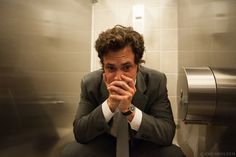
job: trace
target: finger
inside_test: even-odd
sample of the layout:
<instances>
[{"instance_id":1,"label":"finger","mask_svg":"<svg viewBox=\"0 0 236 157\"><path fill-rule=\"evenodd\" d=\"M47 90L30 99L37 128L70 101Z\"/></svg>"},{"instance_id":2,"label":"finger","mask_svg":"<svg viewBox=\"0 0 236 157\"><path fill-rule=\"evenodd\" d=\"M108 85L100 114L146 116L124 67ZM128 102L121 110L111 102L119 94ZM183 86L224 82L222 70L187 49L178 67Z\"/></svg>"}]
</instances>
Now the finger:
<instances>
[{"instance_id":1,"label":"finger","mask_svg":"<svg viewBox=\"0 0 236 157\"><path fill-rule=\"evenodd\" d=\"M117 101L128 101L131 99L128 99L132 96L130 95L110 95L110 98Z\"/></svg>"},{"instance_id":2,"label":"finger","mask_svg":"<svg viewBox=\"0 0 236 157\"><path fill-rule=\"evenodd\" d=\"M121 75L121 77L126 83L127 81L127 83L131 88L135 89L135 83L133 79L124 75Z\"/></svg>"},{"instance_id":3,"label":"finger","mask_svg":"<svg viewBox=\"0 0 236 157\"><path fill-rule=\"evenodd\" d=\"M111 82L109 86L116 86L121 88L127 91L131 90L130 89L129 85L125 82L123 81L113 81L112 84Z\"/></svg>"},{"instance_id":4,"label":"finger","mask_svg":"<svg viewBox=\"0 0 236 157\"><path fill-rule=\"evenodd\" d=\"M133 94L136 92L135 81L131 78L124 75L121 75L121 77L126 83L127 81L127 85L128 84L131 89L132 87L132 90L130 90L132 93Z\"/></svg>"},{"instance_id":5,"label":"finger","mask_svg":"<svg viewBox=\"0 0 236 157\"><path fill-rule=\"evenodd\" d=\"M109 92L114 95L125 95L129 94L129 91L125 90L124 89L114 85L110 85L108 88Z\"/></svg>"},{"instance_id":6,"label":"finger","mask_svg":"<svg viewBox=\"0 0 236 157\"><path fill-rule=\"evenodd\" d=\"M126 91L132 94L133 96L136 91L136 88L135 87L133 88L130 87L126 82L122 81L114 81L108 86L115 86L121 88Z\"/></svg>"},{"instance_id":7,"label":"finger","mask_svg":"<svg viewBox=\"0 0 236 157\"><path fill-rule=\"evenodd\" d=\"M106 75L107 74L103 73L103 80L106 85L107 89L110 94L119 94L114 91L110 91L108 88L110 86L106 77Z\"/></svg>"}]
</instances>

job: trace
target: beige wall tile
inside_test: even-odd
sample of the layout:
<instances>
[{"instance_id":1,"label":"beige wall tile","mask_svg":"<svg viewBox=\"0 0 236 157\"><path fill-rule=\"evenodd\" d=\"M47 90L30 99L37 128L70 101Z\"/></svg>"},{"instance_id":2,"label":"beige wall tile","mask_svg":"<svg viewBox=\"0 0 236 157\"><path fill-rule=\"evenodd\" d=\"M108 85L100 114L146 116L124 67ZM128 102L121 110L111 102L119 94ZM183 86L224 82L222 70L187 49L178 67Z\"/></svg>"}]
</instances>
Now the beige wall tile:
<instances>
[{"instance_id":1,"label":"beige wall tile","mask_svg":"<svg viewBox=\"0 0 236 157\"><path fill-rule=\"evenodd\" d=\"M236 30L236 28L234 32L228 32L220 34L216 35L218 34L213 34L211 35L212 41L212 52L217 52L221 51L219 52L226 51L235 51L236 49L235 38L236 38L234 34L235 34ZM235 17L235 21L236 23L236 19Z\"/></svg>"},{"instance_id":2,"label":"beige wall tile","mask_svg":"<svg viewBox=\"0 0 236 157\"><path fill-rule=\"evenodd\" d=\"M177 111L178 106L177 101L177 97L173 96L169 96L169 99L171 103L171 106L173 114L175 121L177 121L179 119Z\"/></svg>"},{"instance_id":3,"label":"beige wall tile","mask_svg":"<svg viewBox=\"0 0 236 157\"><path fill-rule=\"evenodd\" d=\"M176 96L177 86L177 75L175 74L166 74L167 78L167 82L168 94L170 96Z\"/></svg>"},{"instance_id":4,"label":"beige wall tile","mask_svg":"<svg viewBox=\"0 0 236 157\"><path fill-rule=\"evenodd\" d=\"M111 10L100 10L96 11L95 9L94 14L94 28L99 29L105 30L106 29L109 27L112 27L118 23L119 16L118 13L118 9L113 9Z\"/></svg>"},{"instance_id":5,"label":"beige wall tile","mask_svg":"<svg viewBox=\"0 0 236 157\"><path fill-rule=\"evenodd\" d=\"M127 7L122 7L118 9L118 13L119 15L117 20L117 24L120 24L126 26L132 26L132 15L133 17L132 11L132 7L129 7L125 6Z\"/></svg>"},{"instance_id":6,"label":"beige wall tile","mask_svg":"<svg viewBox=\"0 0 236 157\"><path fill-rule=\"evenodd\" d=\"M145 10L144 21L145 21L144 25L145 29L160 29L160 7L146 7Z\"/></svg>"},{"instance_id":7,"label":"beige wall tile","mask_svg":"<svg viewBox=\"0 0 236 157\"><path fill-rule=\"evenodd\" d=\"M168 30L161 30L160 35L161 33L160 40L161 43L160 48L162 50L177 50L178 46L177 48L177 29L173 29Z\"/></svg>"},{"instance_id":8,"label":"beige wall tile","mask_svg":"<svg viewBox=\"0 0 236 157\"><path fill-rule=\"evenodd\" d=\"M145 46L147 51L159 51L160 47L160 31L158 30L145 30L144 33Z\"/></svg>"},{"instance_id":9,"label":"beige wall tile","mask_svg":"<svg viewBox=\"0 0 236 157\"><path fill-rule=\"evenodd\" d=\"M187 0L179 0L178 3L178 28L182 28L191 27L192 25L192 21L190 19L192 18L191 5L191 1Z\"/></svg>"},{"instance_id":10,"label":"beige wall tile","mask_svg":"<svg viewBox=\"0 0 236 157\"><path fill-rule=\"evenodd\" d=\"M148 7L159 7L160 5L160 0L134 0L134 3L139 4L143 4Z\"/></svg>"},{"instance_id":11,"label":"beige wall tile","mask_svg":"<svg viewBox=\"0 0 236 157\"><path fill-rule=\"evenodd\" d=\"M158 52L151 52L147 51L145 55L145 64L144 64L145 66L156 70L160 70L160 53Z\"/></svg>"},{"instance_id":12,"label":"beige wall tile","mask_svg":"<svg viewBox=\"0 0 236 157\"><path fill-rule=\"evenodd\" d=\"M179 53L179 67L188 66L186 67L199 66L209 66L210 62L209 61L210 58L209 53L205 52L195 51L182 51L180 52Z\"/></svg>"},{"instance_id":13,"label":"beige wall tile","mask_svg":"<svg viewBox=\"0 0 236 157\"><path fill-rule=\"evenodd\" d=\"M166 51L168 52L164 51L164 52L162 51L160 55L160 61L161 65L160 63L161 67L160 68L162 72L169 73L175 73L175 75L178 71L178 56L177 52L170 52Z\"/></svg>"},{"instance_id":14,"label":"beige wall tile","mask_svg":"<svg viewBox=\"0 0 236 157\"><path fill-rule=\"evenodd\" d=\"M116 7L118 2L120 1L116 0L111 0L113 1L109 0L102 0L98 1L98 2L94 4L94 9L97 10L105 10L110 9Z\"/></svg>"},{"instance_id":15,"label":"beige wall tile","mask_svg":"<svg viewBox=\"0 0 236 157\"><path fill-rule=\"evenodd\" d=\"M207 31L209 30L207 29L192 29L192 37L189 39L192 39L192 44L194 52L195 51L203 51L207 52L211 49L212 45L212 38Z\"/></svg>"},{"instance_id":16,"label":"beige wall tile","mask_svg":"<svg viewBox=\"0 0 236 157\"><path fill-rule=\"evenodd\" d=\"M160 19L161 19L160 23L160 27L163 28L177 28L177 7L167 7L165 8L166 7L160 9Z\"/></svg>"},{"instance_id":17,"label":"beige wall tile","mask_svg":"<svg viewBox=\"0 0 236 157\"><path fill-rule=\"evenodd\" d=\"M160 0L160 3L161 7L166 7L173 6L177 7L177 0Z\"/></svg>"},{"instance_id":18,"label":"beige wall tile","mask_svg":"<svg viewBox=\"0 0 236 157\"><path fill-rule=\"evenodd\" d=\"M184 28L181 29L181 27L178 31L178 50L182 51L183 50L190 50L190 52L193 48L193 40L192 29Z\"/></svg>"},{"instance_id":19,"label":"beige wall tile","mask_svg":"<svg viewBox=\"0 0 236 157\"><path fill-rule=\"evenodd\" d=\"M213 52L209 53L209 57L211 58L210 65L213 67L231 68L236 68L236 57L235 52L231 52L233 51L229 52ZM223 56L225 57L222 57Z\"/></svg>"}]
</instances>

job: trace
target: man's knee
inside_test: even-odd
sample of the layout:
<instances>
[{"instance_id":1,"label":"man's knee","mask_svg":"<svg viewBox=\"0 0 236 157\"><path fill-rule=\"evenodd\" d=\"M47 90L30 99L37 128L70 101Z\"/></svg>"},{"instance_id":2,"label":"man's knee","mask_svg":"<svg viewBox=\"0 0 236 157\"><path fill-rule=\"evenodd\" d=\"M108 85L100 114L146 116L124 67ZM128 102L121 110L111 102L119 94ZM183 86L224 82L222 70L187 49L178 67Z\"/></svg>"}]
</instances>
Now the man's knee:
<instances>
[{"instance_id":1,"label":"man's knee","mask_svg":"<svg viewBox=\"0 0 236 157\"><path fill-rule=\"evenodd\" d=\"M93 147L93 144L80 144L75 141L71 143L70 143L64 147L63 151L61 153L61 157L90 157L95 156L99 153L96 147Z\"/></svg>"},{"instance_id":2,"label":"man's knee","mask_svg":"<svg viewBox=\"0 0 236 157\"><path fill-rule=\"evenodd\" d=\"M173 144L169 146L159 146L155 144L151 143L147 144L145 141L145 144L141 144L137 147L133 147L132 151L131 152L131 156L134 157L167 157L185 157L184 153L182 151L179 147Z\"/></svg>"},{"instance_id":3,"label":"man's knee","mask_svg":"<svg viewBox=\"0 0 236 157\"><path fill-rule=\"evenodd\" d=\"M115 156L115 146L116 146L114 137L106 135L104 135L96 138L89 143L87 144L80 144L75 141L66 145L61 153L61 157L86 157L99 156L108 157Z\"/></svg>"},{"instance_id":4,"label":"man's knee","mask_svg":"<svg viewBox=\"0 0 236 157\"><path fill-rule=\"evenodd\" d=\"M79 149L78 143L74 141L74 142L67 144L62 151L60 157L79 157L80 150Z\"/></svg>"},{"instance_id":5,"label":"man's knee","mask_svg":"<svg viewBox=\"0 0 236 157\"><path fill-rule=\"evenodd\" d=\"M165 147L161 148L159 153L161 154L161 157L163 156L164 157L164 156L175 157L185 157L184 153L182 152L181 148L173 144L172 145Z\"/></svg>"}]
</instances>

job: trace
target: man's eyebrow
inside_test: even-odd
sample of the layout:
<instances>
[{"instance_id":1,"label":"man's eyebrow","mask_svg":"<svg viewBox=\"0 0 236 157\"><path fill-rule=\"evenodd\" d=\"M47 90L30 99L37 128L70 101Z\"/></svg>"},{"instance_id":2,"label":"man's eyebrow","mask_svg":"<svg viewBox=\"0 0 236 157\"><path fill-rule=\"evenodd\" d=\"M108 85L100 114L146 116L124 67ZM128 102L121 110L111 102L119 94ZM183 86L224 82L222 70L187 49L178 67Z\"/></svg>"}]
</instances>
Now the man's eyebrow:
<instances>
[{"instance_id":1,"label":"man's eyebrow","mask_svg":"<svg viewBox=\"0 0 236 157\"><path fill-rule=\"evenodd\" d=\"M132 63L128 61L128 62L123 63L122 66L131 65L132 65Z\"/></svg>"},{"instance_id":2,"label":"man's eyebrow","mask_svg":"<svg viewBox=\"0 0 236 157\"><path fill-rule=\"evenodd\" d=\"M110 63L106 63L108 64L105 64L105 66L115 66L115 64Z\"/></svg>"}]
</instances>

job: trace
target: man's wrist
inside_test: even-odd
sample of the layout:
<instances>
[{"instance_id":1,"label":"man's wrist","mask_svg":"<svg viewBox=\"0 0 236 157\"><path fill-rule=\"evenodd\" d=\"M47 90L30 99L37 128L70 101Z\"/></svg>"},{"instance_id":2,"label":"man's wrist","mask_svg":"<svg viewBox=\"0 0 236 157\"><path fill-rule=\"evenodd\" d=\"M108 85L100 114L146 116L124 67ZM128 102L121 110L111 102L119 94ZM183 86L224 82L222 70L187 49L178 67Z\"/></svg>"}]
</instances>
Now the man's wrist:
<instances>
[{"instance_id":1,"label":"man's wrist","mask_svg":"<svg viewBox=\"0 0 236 157\"><path fill-rule=\"evenodd\" d=\"M112 118L115 113L111 111L109 105L108 106L107 101L104 101L102 105L102 111L105 118L106 122L109 122L111 118Z\"/></svg>"},{"instance_id":2,"label":"man's wrist","mask_svg":"<svg viewBox=\"0 0 236 157\"><path fill-rule=\"evenodd\" d=\"M111 106L110 99L108 97L107 102L108 106L112 113L113 112L114 113L116 109L115 106L114 108L112 104Z\"/></svg>"},{"instance_id":3,"label":"man's wrist","mask_svg":"<svg viewBox=\"0 0 236 157\"><path fill-rule=\"evenodd\" d=\"M126 116L128 116L135 112L135 106L132 104L131 104L126 111L122 111L122 114Z\"/></svg>"},{"instance_id":4,"label":"man's wrist","mask_svg":"<svg viewBox=\"0 0 236 157\"><path fill-rule=\"evenodd\" d=\"M138 131L142 121L142 115L143 117L142 112L143 111L139 110L136 106L136 109L134 113L128 116L127 117L129 124L130 122L131 129Z\"/></svg>"}]
</instances>

